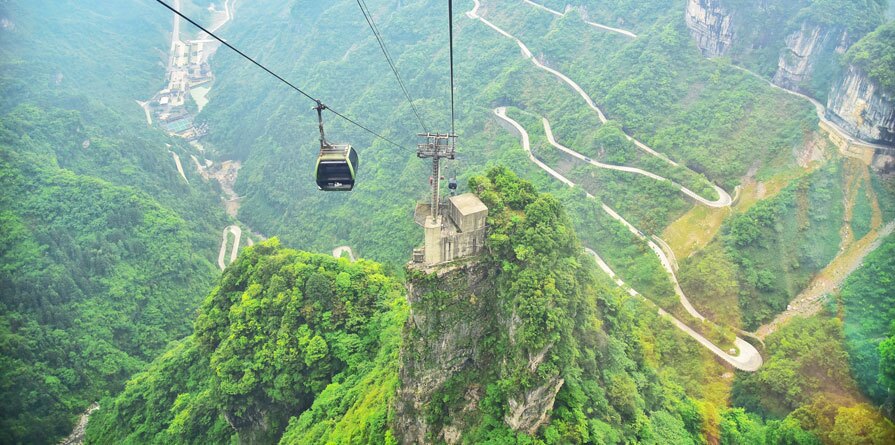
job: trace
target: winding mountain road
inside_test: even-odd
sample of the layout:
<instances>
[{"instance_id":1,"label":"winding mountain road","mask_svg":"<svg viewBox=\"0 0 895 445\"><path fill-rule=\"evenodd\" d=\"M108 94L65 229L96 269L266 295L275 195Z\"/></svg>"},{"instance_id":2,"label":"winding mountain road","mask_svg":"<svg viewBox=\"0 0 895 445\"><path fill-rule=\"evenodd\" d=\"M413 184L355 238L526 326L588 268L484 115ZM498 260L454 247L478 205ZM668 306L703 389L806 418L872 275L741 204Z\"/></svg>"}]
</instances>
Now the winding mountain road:
<instances>
[{"instance_id":1,"label":"winding mountain road","mask_svg":"<svg viewBox=\"0 0 895 445\"><path fill-rule=\"evenodd\" d=\"M608 120L600 108L596 106L592 98L585 92L583 88L567 76L560 72L541 63L538 59L534 57L532 52L522 41L478 14L480 6L479 0L474 0L474 8L470 11L466 13L467 17L478 20L490 28L502 35L514 41L520 48L524 57L530 61L537 67L557 77L578 93L591 109L596 113L601 123L606 123ZM633 142L638 148L676 167L680 165L663 154L660 153L626 133L625 136L628 140Z\"/></svg>"},{"instance_id":2,"label":"winding mountain road","mask_svg":"<svg viewBox=\"0 0 895 445\"><path fill-rule=\"evenodd\" d=\"M349 256L350 261L355 263L356 258L351 247L349 246L340 246L333 249L332 254L334 258L341 258L342 254L347 252Z\"/></svg>"},{"instance_id":3,"label":"winding mountain road","mask_svg":"<svg viewBox=\"0 0 895 445\"><path fill-rule=\"evenodd\" d=\"M227 249L227 233L231 231L234 235L234 239L230 253L229 264L235 261L238 255L242 231L240 227L236 225L232 225L225 228L223 232L223 237L221 247L218 258L218 265L222 271L226 268L225 260Z\"/></svg>"},{"instance_id":4,"label":"winding mountain road","mask_svg":"<svg viewBox=\"0 0 895 445\"><path fill-rule=\"evenodd\" d=\"M715 208L729 207L732 203L732 199L728 193L718 186L714 186L719 196L719 200L711 201L699 195L691 190L664 177L638 168L601 163L590 159L580 153L558 143L555 139L550 123L546 118L542 118L544 128L548 141L556 148L576 158L599 168L642 175L658 181L668 181L675 185L682 193L707 206Z\"/></svg>"},{"instance_id":5,"label":"winding mountain road","mask_svg":"<svg viewBox=\"0 0 895 445\"><path fill-rule=\"evenodd\" d=\"M731 64L731 66L769 84L772 87L794 96L807 100L814 106L819 120L833 130L841 138L851 143L859 144L865 146L891 154L895 154L895 147L868 142L854 137L839 125L826 117L826 110L825 106L815 99L802 93L785 88L775 84L771 81L748 69L737 65Z\"/></svg>"},{"instance_id":6,"label":"winding mountain road","mask_svg":"<svg viewBox=\"0 0 895 445\"><path fill-rule=\"evenodd\" d=\"M550 73L565 83L580 95L603 124L608 120L593 100L578 84L564 74L541 63L521 40L479 15L480 0L473 0L474 8L465 14L472 19L478 20L500 34L514 41L520 48L523 56L538 68ZM738 336L734 343L741 352L736 357L726 353L683 323L659 309L660 314L671 318L676 326L690 335L718 356L738 369L754 371L761 367L762 359L757 350ZM688 313L699 320L706 320L690 303L678 283L673 265L667 253L656 242L665 244L660 238L650 239L611 208L603 204L603 210L626 227L633 234L647 243L658 257L675 284L675 291ZM774 88L807 100L814 106L819 120L845 141L888 152L895 151L894 147L866 142L852 136L836 123L826 118L826 108L816 100L804 94L784 88L742 67L731 65L764 81ZM594 161L575 151L558 143L553 135L549 120L542 118L547 139L554 147L578 159L596 167L646 176L659 181L668 181L668 179L638 168L606 164ZM567 186L575 187L574 183L536 158L530 148L530 139L524 127L506 115L506 109L502 107L494 110L495 114L516 130L522 136L522 144L529 157L536 165ZM814 295L801 299L805 307L793 307L777 317L771 324L762 327L757 334L737 331L742 335L760 339L779 325L795 315L816 310L821 299ZM718 200L710 201L681 185L671 181L683 193L704 205L715 208L730 207L734 201L726 191L713 184L719 195ZM675 166L679 165L669 158L626 134L627 138L642 150ZM592 250L588 249L603 270L632 295L641 295L626 286ZM559 17L566 14L529 0L522 0L532 6ZM585 21L590 25L636 38L635 33ZM860 259L875 247L876 241L873 245L861 246ZM892 231L892 223L880 232L880 239ZM837 274L836 287L849 274ZM859 261L850 265L849 272L859 265ZM591 194L587 193L588 198L594 198Z\"/></svg>"},{"instance_id":7,"label":"winding mountain road","mask_svg":"<svg viewBox=\"0 0 895 445\"><path fill-rule=\"evenodd\" d=\"M660 309L660 314L669 317L676 326L696 340L717 356L737 369L753 372L759 369L763 363L762 357L756 348L738 336L733 341L739 352L736 356L725 352L688 326ZM672 263L660 246L603 202L602 209L614 219L620 222L633 234L647 243L659 259L672 281L680 302L691 316L702 321L706 320L692 305L680 287ZM566 178L536 158L531 151L529 135L523 126L508 116L505 107L501 107L494 110L495 115L512 126L521 136L523 148L533 162L552 176L570 187L576 187L575 183ZM598 264L605 271L622 287L628 289L628 294L640 296L633 289L629 289L624 284L600 258ZM596 199L593 195L585 191L586 195L589 199ZM600 257L594 251L588 250L596 258Z\"/></svg>"},{"instance_id":8,"label":"winding mountain road","mask_svg":"<svg viewBox=\"0 0 895 445\"><path fill-rule=\"evenodd\" d=\"M632 38L637 38L637 35L629 31L593 22L584 19L584 23L597 28L616 33ZM532 6L545 11L556 16L563 17L565 14L545 6L529 0L522 0Z\"/></svg>"},{"instance_id":9,"label":"winding mountain road","mask_svg":"<svg viewBox=\"0 0 895 445\"><path fill-rule=\"evenodd\" d=\"M815 108L819 120L837 133L839 137L849 142L863 145L871 148L889 153L895 153L895 147L864 141L853 136L835 122L826 117L826 110L825 106L815 99L802 93L785 88L775 84L770 80L763 77L756 73L741 66L731 64L731 66L765 82L772 87L786 93L809 101ZM541 5L530 0L522 0L526 3L556 16L564 16L564 14L543 5ZM630 37L637 38L636 34L626 31L591 22L586 22L590 25L626 35ZM646 151L652 150L648 147L639 145L639 141L634 140L635 144ZM478 7L474 8L475 14L471 15L467 14L472 18L478 18L477 13ZM604 119L602 112L598 111L601 121ZM525 45L517 40L521 47ZM512 36L506 33L502 33L512 38ZM488 22L489 26L497 28ZM589 106L593 102L588 100ZM584 95L580 90L580 94Z\"/></svg>"},{"instance_id":10,"label":"winding mountain road","mask_svg":"<svg viewBox=\"0 0 895 445\"><path fill-rule=\"evenodd\" d=\"M764 362L757 350L750 344L737 336L734 343L740 352L737 356L730 355L718 347L709 340L663 309L657 308L658 314L672 322L679 330L683 331L717 356L737 369L750 372L758 371ZM600 269L604 271L615 283L633 297L637 297L654 306L655 304L630 287L616 275L604 260L592 249L586 248L587 253L594 257Z\"/></svg>"},{"instance_id":11,"label":"winding mountain road","mask_svg":"<svg viewBox=\"0 0 895 445\"><path fill-rule=\"evenodd\" d=\"M559 180L569 187L574 187L575 184L545 164L534 156L530 148L530 140L527 131L517 122L506 115L506 107L500 107L494 110L495 114L515 128L522 138L522 144L524 149L528 155L529 159L556 179Z\"/></svg>"}]
</instances>

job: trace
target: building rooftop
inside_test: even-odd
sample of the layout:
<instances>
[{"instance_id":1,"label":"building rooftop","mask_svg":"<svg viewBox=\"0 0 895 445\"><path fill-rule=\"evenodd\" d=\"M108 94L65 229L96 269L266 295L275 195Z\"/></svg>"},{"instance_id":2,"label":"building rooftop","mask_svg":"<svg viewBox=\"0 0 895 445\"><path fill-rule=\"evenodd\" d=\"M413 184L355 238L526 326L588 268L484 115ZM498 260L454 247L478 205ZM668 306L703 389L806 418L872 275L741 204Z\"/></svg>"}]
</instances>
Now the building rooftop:
<instances>
[{"instance_id":1,"label":"building rooftop","mask_svg":"<svg viewBox=\"0 0 895 445\"><path fill-rule=\"evenodd\" d=\"M460 214L465 216L481 212L488 210L484 203L475 195L472 193L467 193L456 196L450 198L451 203L456 207Z\"/></svg>"}]
</instances>

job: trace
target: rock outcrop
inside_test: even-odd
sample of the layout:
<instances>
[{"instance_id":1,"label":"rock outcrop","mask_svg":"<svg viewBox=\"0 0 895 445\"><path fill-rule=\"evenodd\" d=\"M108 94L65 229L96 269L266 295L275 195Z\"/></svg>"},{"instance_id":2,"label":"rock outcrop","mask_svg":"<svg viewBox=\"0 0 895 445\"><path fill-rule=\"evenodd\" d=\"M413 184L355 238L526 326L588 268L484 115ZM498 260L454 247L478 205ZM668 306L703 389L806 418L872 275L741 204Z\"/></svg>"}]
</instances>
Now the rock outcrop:
<instances>
[{"instance_id":1,"label":"rock outcrop","mask_svg":"<svg viewBox=\"0 0 895 445\"><path fill-rule=\"evenodd\" d=\"M869 142L895 144L895 97L882 91L860 68L850 65L842 79L833 89L828 100L827 109L828 118L834 121L854 136Z\"/></svg>"},{"instance_id":2,"label":"rock outcrop","mask_svg":"<svg viewBox=\"0 0 895 445\"><path fill-rule=\"evenodd\" d=\"M564 383L563 378L555 377L553 379L522 394L508 399L508 411L503 420L514 430L526 432L532 434L548 420L547 414L553 407L556 396Z\"/></svg>"},{"instance_id":3,"label":"rock outcrop","mask_svg":"<svg viewBox=\"0 0 895 445\"><path fill-rule=\"evenodd\" d=\"M488 352L481 349L485 337L492 335L497 327L494 318L497 311L493 301L476 297L491 293L487 270L472 264L452 270L445 269L430 276L409 279L408 294L412 310L405 329L409 334L401 354L400 387L396 396L395 427L402 444L428 443L437 440L453 443L459 442L464 426L455 424L432 425L425 414L435 395L451 377L459 373L487 366ZM466 390L467 400L477 400L481 396L479 388L471 387Z\"/></svg>"},{"instance_id":4,"label":"rock outcrop","mask_svg":"<svg viewBox=\"0 0 895 445\"><path fill-rule=\"evenodd\" d=\"M454 444L463 442L463 435L480 415L478 403L484 396L486 379L501 377L513 357L497 354L490 348L498 338L509 339L519 327L520 320L506 310L494 296L497 292L494 285L497 272L489 271L488 266L477 262L444 268L429 275L415 275L408 283L408 293L412 309L405 330L405 344L401 354L400 386L395 397L395 433L402 444L438 443ZM503 421L513 430L531 434L548 421L556 396L565 381L561 377L555 376L531 387L511 393L506 400L509 409ZM553 347L549 346L524 360L525 366L534 373ZM446 399L457 399L446 403Z\"/></svg>"},{"instance_id":5,"label":"rock outcrop","mask_svg":"<svg viewBox=\"0 0 895 445\"><path fill-rule=\"evenodd\" d=\"M846 31L838 28L834 28L803 22L799 30L788 35L785 40L786 46L781 52L778 63L778 68L773 78L773 82L781 87L797 91L810 92L804 88L804 84L809 81L817 66L818 62L828 64L833 62L827 57L834 51L840 54L844 53L852 43Z\"/></svg>"},{"instance_id":6,"label":"rock outcrop","mask_svg":"<svg viewBox=\"0 0 895 445\"><path fill-rule=\"evenodd\" d=\"M732 45L734 36L732 24L732 16L727 9L722 7L719 0L688 0L685 17L686 23L702 54L707 57L725 56Z\"/></svg>"}]
</instances>

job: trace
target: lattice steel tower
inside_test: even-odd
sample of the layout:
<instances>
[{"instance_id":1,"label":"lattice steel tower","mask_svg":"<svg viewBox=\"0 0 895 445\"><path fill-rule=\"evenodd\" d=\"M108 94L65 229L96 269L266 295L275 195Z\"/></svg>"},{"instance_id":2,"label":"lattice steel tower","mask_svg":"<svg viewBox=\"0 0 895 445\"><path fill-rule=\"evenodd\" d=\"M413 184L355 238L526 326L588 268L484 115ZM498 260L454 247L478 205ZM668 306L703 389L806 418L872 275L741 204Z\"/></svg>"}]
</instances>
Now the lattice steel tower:
<instances>
[{"instance_id":1,"label":"lattice steel tower","mask_svg":"<svg viewBox=\"0 0 895 445\"><path fill-rule=\"evenodd\" d=\"M455 148L456 134L429 133L421 133L417 135L427 141L418 145L417 157L422 158L432 158L432 173L431 184L432 192L430 204L431 206L431 217L436 220L440 211L440 159L444 159L455 160Z\"/></svg>"}]
</instances>

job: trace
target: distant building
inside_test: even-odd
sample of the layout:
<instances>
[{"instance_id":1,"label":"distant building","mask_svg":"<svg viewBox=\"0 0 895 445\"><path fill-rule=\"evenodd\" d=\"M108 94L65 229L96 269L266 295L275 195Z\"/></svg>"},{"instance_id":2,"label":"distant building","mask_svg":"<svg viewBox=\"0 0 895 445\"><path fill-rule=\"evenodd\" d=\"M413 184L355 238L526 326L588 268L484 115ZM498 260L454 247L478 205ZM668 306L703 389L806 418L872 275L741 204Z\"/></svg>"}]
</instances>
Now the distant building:
<instances>
[{"instance_id":1,"label":"distant building","mask_svg":"<svg viewBox=\"0 0 895 445\"><path fill-rule=\"evenodd\" d=\"M413 262L431 266L477 255L481 252L484 246L486 231L486 221L488 213L488 208L477 196L471 193L450 197L446 203L441 205L439 215L436 219L431 216L431 207L425 203L418 206L415 218L417 222L425 228L425 236L424 247L414 251Z\"/></svg>"}]
</instances>

